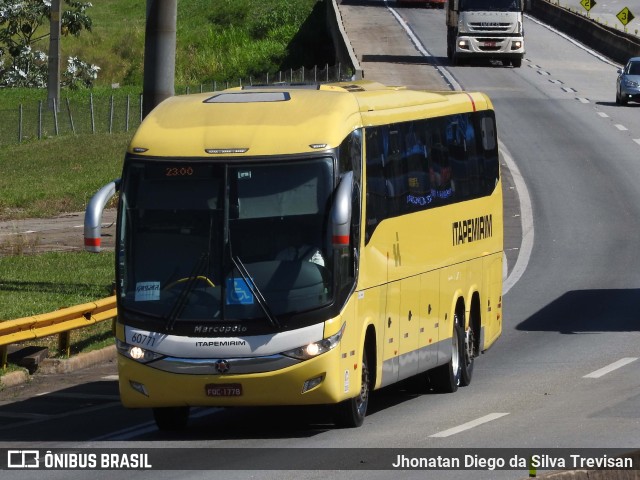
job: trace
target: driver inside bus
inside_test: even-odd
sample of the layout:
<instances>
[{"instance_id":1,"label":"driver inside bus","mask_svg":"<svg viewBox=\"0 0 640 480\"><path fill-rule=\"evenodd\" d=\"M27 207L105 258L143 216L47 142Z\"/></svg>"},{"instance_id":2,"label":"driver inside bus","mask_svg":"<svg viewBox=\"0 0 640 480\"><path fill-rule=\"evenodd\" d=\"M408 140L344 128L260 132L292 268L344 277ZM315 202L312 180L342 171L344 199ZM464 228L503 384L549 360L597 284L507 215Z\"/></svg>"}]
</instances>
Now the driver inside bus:
<instances>
[{"instance_id":1,"label":"driver inside bus","mask_svg":"<svg viewBox=\"0 0 640 480\"><path fill-rule=\"evenodd\" d=\"M276 257L277 260L286 261L308 261L324 267L325 263L323 255L319 248L308 245L303 245L298 247L292 246L287 247L279 252Z\"/></svg>"}]
</instances>

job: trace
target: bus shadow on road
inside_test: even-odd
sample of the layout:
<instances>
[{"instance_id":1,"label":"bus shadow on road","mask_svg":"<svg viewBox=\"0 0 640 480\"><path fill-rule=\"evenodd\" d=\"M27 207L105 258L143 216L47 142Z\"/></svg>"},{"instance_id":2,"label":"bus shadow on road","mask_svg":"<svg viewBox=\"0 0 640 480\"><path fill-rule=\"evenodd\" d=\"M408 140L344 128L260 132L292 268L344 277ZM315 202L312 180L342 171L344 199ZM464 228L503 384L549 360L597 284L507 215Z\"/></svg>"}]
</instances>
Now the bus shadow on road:
<instances>
[{"instance_id":1,"label":"bus shadow on road","mask_svg":"<svg viewBox=\"0 0 640 480\"><path fill-rule=\"evenodd\" d=\"M54 390L56 382L53 375L49 380L53 385L41 385L40 389L21 393L7 389L0 392L0 443L13 442L26 442L30 444L40 444L44 442L72 442L95 441L105 445L112 441L144 442L158 440L168 440L175 441L310 438L328 431L335 430L331 406L289 406L267 407L192 408L188 425L184 430L173 432L164 432L157 429L150 409L127 409L120 404L117 380L92 381ZM407 383L403 382L371 393L365 425L375 421L375 415L431 392L419 393ZM19 394L25 398L13 401Z\"/></svg>"},{"instance_id":2,"label":"bus shadow on road","mask_svg":"<svg viewBox=\"0 0 640 480\"><path fill-rule=\"evenodd\" d=\"M208 413L204 410L191 416L188 426L183 432L157 432L149 433L147 439L162 437L174 440L216 440L309 438L327 431L337 430L333 420L332 410L331 406L283 406L279 407L240 407L213 409ZM375 420L375 414L416 398L417 394L401 386L395 386L371 393L365 424Z\"/></svg>"},{"instance_id":3,"label":"bus shadow on road","mask_svg":"<svg viewBox=\"0 0 640 480\"><path fill-rule=\"evenodd\" d=\"M640 293L640 289L622 289L616 290L599 289L595 290L583 290L567 292L516 326L517 330L530 331L556 331L563 334L636 331L640 330L640 324L638 320L638 300Z\"/></svg>"}]
</instances>

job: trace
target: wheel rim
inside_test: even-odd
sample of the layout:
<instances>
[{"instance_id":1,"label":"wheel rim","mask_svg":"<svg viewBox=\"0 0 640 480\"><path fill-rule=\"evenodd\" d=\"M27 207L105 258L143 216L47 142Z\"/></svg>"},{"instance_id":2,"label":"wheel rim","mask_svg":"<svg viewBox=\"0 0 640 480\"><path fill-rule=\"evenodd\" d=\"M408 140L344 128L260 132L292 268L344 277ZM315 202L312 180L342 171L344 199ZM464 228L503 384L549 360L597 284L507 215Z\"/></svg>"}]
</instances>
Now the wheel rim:
<instances>
[{"instance_id":1,"label":"wheel rim","mask_svg":"<svg viewBox=\"0 0 640 480\"><path fill-rule=\"evenodd\" d=\"M469 329L465 335L465 359L466 365L470 365L473 358L474 341L473 330Z\"/></svg>"}]
</instances>

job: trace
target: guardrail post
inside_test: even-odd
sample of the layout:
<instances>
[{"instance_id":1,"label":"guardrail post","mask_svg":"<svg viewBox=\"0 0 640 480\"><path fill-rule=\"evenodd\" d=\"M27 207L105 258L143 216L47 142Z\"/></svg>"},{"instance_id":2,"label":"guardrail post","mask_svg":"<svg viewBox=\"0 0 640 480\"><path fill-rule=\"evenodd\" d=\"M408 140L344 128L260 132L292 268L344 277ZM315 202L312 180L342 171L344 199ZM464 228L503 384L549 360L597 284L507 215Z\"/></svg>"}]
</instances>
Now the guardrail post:
<instances>
[{"instance_id":1,"label":"guardrail post","mask_svg":"<svg viewBox=\"0 0 640 480\"><path fill-rule=\"evenodd\" d=\"M2 345L4 346L0 346L0 367L2 370L6 370L8 362L8 346L6 345Z\"/></svg>"},{"instance_id":2,"label":"guardrail post","mask_svg":"<svg viewBox=\"0 0 640 480\"><path fill-rule=\"evenodd\" d=\"M71 330L65 331L60 333L58 339L58 346L59 352L68 358L70 356L71 342Z\"/></svg>"}]
</instances>

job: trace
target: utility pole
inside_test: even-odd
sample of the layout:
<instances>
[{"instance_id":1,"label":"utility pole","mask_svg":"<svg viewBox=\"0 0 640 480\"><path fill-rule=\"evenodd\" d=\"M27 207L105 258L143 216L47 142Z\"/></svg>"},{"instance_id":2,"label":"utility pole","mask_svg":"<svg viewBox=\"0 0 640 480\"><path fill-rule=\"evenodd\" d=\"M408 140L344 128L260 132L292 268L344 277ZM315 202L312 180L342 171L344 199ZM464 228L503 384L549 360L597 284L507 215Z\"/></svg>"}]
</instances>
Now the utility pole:
<instances>
[{"instance_id":1,"label":"utility pole","mask_svg":"<svg viewBox=\"0 0 640 480\"><path fill-rule=\"evenodd\" d=\"M49 56L48 57L48 103L49 109L53 110L54 108L59 109L60 89L60 47L61 25L61 0L51 0Z\"/></svg>"},{"instance_id":2,"label":"utility pole","mask_svg":"<svg viewBox=\"0 0 640 480\"><path fill-rule=\"evenodd\" d=\"M162 101L174 95L176 39L177 7L177 0L147 0L144 61L143 98L143 118Z\"/></svg>"}]
</instances>

